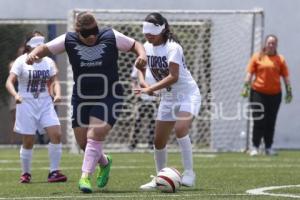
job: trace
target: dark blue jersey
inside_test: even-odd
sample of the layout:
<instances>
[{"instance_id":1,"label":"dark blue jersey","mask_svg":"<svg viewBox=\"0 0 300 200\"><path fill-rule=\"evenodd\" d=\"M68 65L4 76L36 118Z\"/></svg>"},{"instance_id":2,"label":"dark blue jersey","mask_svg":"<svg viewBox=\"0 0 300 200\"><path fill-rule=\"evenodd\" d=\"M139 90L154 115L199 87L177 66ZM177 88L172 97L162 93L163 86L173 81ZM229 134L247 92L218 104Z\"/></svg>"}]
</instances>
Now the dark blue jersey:
<instances>
[{"instance_id":1,"label":"dark blue jersey","mask_svg":"<svg viewBox=\"0 0 300 200\"><path fill-rule=\"evenodd\" d=\"M123 89L118 86L117 92L114 86L119 80L118 71L118 67L117 63L118 59L118 51L116 43L116 39L113 30L110 28L106 28L99 31L95 45L91 46L88 46L81 42L77 33L73 32L67 32L65 40L65 48L68 55L70 64L72 65L74 82L75 82L73 89L73 98L86 99L90 99L88 96L98 96L97 100L98 99L105 98L112 95L114 89L117 94L121 95ZM95 99L95 97L91 98L91 99Z\"/></svg>"}]
</instances>

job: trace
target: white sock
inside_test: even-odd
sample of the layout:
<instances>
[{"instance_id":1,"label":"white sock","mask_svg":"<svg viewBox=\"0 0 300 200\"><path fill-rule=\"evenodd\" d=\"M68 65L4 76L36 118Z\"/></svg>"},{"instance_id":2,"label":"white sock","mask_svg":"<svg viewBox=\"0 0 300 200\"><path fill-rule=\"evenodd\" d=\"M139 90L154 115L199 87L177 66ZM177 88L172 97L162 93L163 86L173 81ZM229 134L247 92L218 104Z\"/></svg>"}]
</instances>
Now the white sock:
<instances>
[{"instance_id":1,"label":"white sock","mask_svg":"<svg viewBox=\"0 0 300 200\"><path fill-rule=\"evenodd\" d=\"M22 145L20 151L20 158L22 170L22 174L27 173L31 173L32 156L32 151L33 153L32 149L24 149Z\"/></svg>"},{"instance_id":2,"label":"white sock","mask_svg":"<svg viewBox=\"0 0 300 200\"><path fill-rule=\"evenodd\" d=\"M154 157L156 165L156 173L157 173L162 169L165 167L166 167L167 159L167 149L166 147L162 149L159 149L159 150L154 147Z\"/></svg>"},{"instance_id":3,"label":"white sock","mask_svg":"<svg viewBox=\"0 0 300 200\"><path fill-rule=\"evenodd\" d=\"M184 168L184 170L193 170L193 161L192 150L192 146L191 141L189 135L187 135L181 138L177 138L177 141L181 150L182 163Z\"/></svg>"},{"instance_id":4,"label":"white sock","mask_svg":"<svg viewBox=\"0 0 300 200\"><path fill-rule=\"evenodd\" d=\"M48 146L48 154L50 162L50 172L52 172L58 170L59 170L60 163L62 151L62 145L61 143L57 144L55 144L49 143Z\"/></svg>"}]
</instances>

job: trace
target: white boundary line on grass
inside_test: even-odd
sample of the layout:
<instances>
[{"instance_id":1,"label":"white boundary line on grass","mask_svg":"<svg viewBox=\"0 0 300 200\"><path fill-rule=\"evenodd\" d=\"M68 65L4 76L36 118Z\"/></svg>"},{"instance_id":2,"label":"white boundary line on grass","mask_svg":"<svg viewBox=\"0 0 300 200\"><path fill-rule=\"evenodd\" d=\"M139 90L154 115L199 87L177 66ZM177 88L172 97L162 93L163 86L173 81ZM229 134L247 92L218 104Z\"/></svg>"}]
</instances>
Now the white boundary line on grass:
<instances>
[{"instance_id":1,"label":"white boundary line on grass","mask_svg":"<svg viewBox=\"0 0 300 200\"><path fill-rule=\"evenodd\" d=\"M144 193L144 195L105 195L101 194L99 195L95 195L95 193L92 193L90 196L89 194L76 196L59 196L55 197L51 196L45 197L47 196L33 197L16 197L4 198L0 198L0 200L5 200L12 199L16 200L27 199L88 199L95 199L104 198L111 199L109 198L130 199L138 199L142 197L152 197L150 198L157 197L163 197L167 199L171 199L175 197L196 197L215 196L249 196L249 194L174 194L170 193L170 195L162 194L150 194L147 192L148 193ZM143 193L142 191L141 194Z\"/></svg>"},{"instance_id":2,"label":"white boundary line on grass","mask_svg":"<svg viewBox=\"0 0 300 200\"><path fill-rule=\"evenodd\" d=\"M235 167L236 168L241 168L245 169L250 168L248 169L259 168L266 168L264 169L271 168L289 168L294 167L296 166L288 164L280 165L270 165L262 167L258 165L230 165L226 166L219 164L218 165L212 166L196 166L193 168L198 169L217 169L222 168L222 169ZM146 165L136 166L120 165L118 166L113 166L112 169L143 169L141 168L148 169L153 169L153 166L148 166L150 165L144 166ZM7 166L9 167L0 167L0 172L3 171L20 171L20 167L11 167ZM61 170L76 170L81 169L81 165L77 165L76 167L61 167ZM32 169L33 171L38 170L49 170L49 167L47 166L44 166L40 167L33 167ZM300 168L300 167L296 167L298 168Z\"/></svg>"},{"instance_id":3,"label":"white boundary line on grass","mask_svg":"<svg viewBox=\"0 0 300 200\"><path fill-rule=\"evenodd\" d=\"M18 157L11 157L7 156L6 159L0 158L0 163L18 163L20 162L20 158ZM49 159L44 157L45 156L35 156L32 162L40 163L49 162ZM212 154L195 154L197 155L193 155L193 157L202 158L214 158L218 155ZM128 162L144 162L136 159L131 161L125 161ZM74 163L74 161L70 161L72 160L68 161L64 161L64 163ZM4 157L3 155L2 157Z\"/></svg>"},{"instance_id":4,"label":"white boundary line on grass","mask_svg":"<svg viewBox=\"0 0 300 200\"><path fill-rule=\"evenodd\" d=\"M267 191L279 189L288 188L296 187L300 187L300 185L284 185L282 186L274 186L258 188L249 190L246 191L246 193L254 195L264 195L278 197L283 197L296 198L300 198L300 195L287 194L283 194L271 193L267 192Z\"/></svg>"}]
</instances>

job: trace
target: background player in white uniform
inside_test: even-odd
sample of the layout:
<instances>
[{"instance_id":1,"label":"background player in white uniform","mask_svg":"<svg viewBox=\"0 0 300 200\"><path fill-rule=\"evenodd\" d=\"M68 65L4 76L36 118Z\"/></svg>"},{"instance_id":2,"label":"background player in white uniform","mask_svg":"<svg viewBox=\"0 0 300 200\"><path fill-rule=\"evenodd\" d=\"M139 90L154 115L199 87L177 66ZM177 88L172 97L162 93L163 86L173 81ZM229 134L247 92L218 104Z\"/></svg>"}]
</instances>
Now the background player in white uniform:
<instances>
[{"instance_id":1,"label":"background player in white uniform","mask_svg":"<svg viewBox=\"0 0 300 200\"><path fill-rule=\"evenodd\" d=\"M16 133L22 134L22 146L20 150L20 155L22 170L22 174L20 178L20 183L29 183L31 178L31 173L32 151L35 139L35 133L37 129L44 128L46 131L50 140L48 148L50 163L50 171L48 175L48 182L62 182L67 180L66 176L59 172L59 168L62 150L61 139L61 130L60 123L56 114L52 100L48 90L48 83L50 83L54 93L54 102L59 101L60 99L60 87L56 75L56 66L53 60L47 57L41 59L36 63L32 65L25 64L25 61L29 52L36 47L44 43L44 38L40 32L36 31L27 35L25 43L25 53L17 58L13 64L8 78L6 84L6 86L10 94L14 97L17 104L16 111L16 120L14 129ZM18 80L18 91L17 93L14 87L14 83Z\"/></svg>"},{"instance_id":2,"label":"background player in white uniform","mask_svg":"<svg viewBox=\"0 0 300 200\"><path fill-rule=\"evenodd\" d=\"M201 103L201 98L199 89L196 83L192 77L186 66L182 48L177 40L170 30L167 20L160 13L150 13L145 19L143 26L143 32L148 42L144 45L148 59L148 65L154 77L158 82L146 88L141 88L141 92L151 94L156 91L161 89L161 100L156 121L155 136L154 142L155 146L155 154L156 172L160 171L162 168L166 167L167 159L167 150L166 145L170 134L173 128L175 128L175 133L180 147L182 160L184 169L182 181L182 185L187 186L194 186L195 182L195 175L193 168L192 147L188 132L192 122L193 116L198 115ZM143 190L152 190L156 188L155 179L151 179L153 180L139 188Z\"/></svg>"}]
</instances>

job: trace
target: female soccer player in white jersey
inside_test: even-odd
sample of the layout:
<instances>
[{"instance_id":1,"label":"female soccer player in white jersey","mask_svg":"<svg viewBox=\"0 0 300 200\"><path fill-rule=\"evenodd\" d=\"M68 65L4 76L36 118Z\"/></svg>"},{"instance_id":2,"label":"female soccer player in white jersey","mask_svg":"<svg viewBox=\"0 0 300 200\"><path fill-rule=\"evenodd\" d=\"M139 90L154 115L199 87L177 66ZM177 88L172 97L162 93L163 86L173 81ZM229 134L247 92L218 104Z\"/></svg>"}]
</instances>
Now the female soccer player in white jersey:
<instances>
[{"instance_id":1,"label":"female soccer player in white jersey","mask_svg":"<svg viewBox=\"0 0 300 200\"><path fill-rule=\"evenodd\" d=\"M103 148L103 142L106 136L112 128L116 121L123 103L123 87L119 84L118 69L118 54L119 50L125 52L131 51L137 55L135 66L143 69L146 63L146 57L144 48L140 43L111 28L105 27L99 29L95 16L89 12L82 12L77 15L75 25L75 32L68 32L47 43L37 48L28 55L27 60L28 63L33 63L39 58L51 54L57 54L66 51L72 66L74 83L72 98L73 113L72 120L72 124L77 142L81 148L85 152L82 167L82 174L79 183L79 189L86 194L92 192L91 177L95 170L96 166L100 165L100 170L97 176L97 186L101 188L105 187L109 179L110 169L112 162L112 157L104 155Z\"/></svg>"},{"instance_id":2,"label":"female soccer player in white jersey","mask_svg":"<svg viewBox=\"0 0 300 200\"><path fill-rule=\"evenodd\" d=\"M198 114L201 103L201 98L199 89L187 68L184 57L183 50L177 39L171 32L167 20L159 13L150 13L145 19L143 23L143 32L147 40L144 45L148 59L148 66L154 77L158 82L146 88L142 88L140 92L151 94L157 90L161 90L161 100L158 111L156 122L154 145L154 155L156 166L156 172L160 171L162 168L166 167L167 159L167 141L172 130L174 128L181 152L182 162L184 169L182 181L182 185L190 187L195 185L195 175L193 168L192 147L188 132L194 116ZM152 190L156 188L155 177L153 180L139 188L143 190Z\"/></svg>"},{"instance_id":3,"label":"female soccer player in white jersey","mask_svg":"<svg viewBox=\"0 0 300 200\"><path fill-rule=\"evenodd\" d=\"M31 177L32 151L35 139L36 130L43 127L46 131L50 140L48 148L50 163L50 171L48 175L48 182L63 182L67 180L67 177L60 172L59 168L62 150L61 139L61 127L50 95L48 89L48 83L52 89L53 87L53 101L56 102L60 100L60 86L56 74L57 73L56 66L53 60L47 57L41 59L33 65L29 65L25 62L28 53L38 46L44 43L44 38L40 32L36 31L28 34L25 43L25 47L24 54L18 57L13 64L8 78L6 83L6 87L10 94L14 97L17 104L16 111L16 120L14 129L16 133L22 134L22 146L20 150L20 157L22 169L22 174L20 178L20 183L30 183ZM18 80L18 91L17 93L13 84Z\"/></svg>"}]
</instances>

